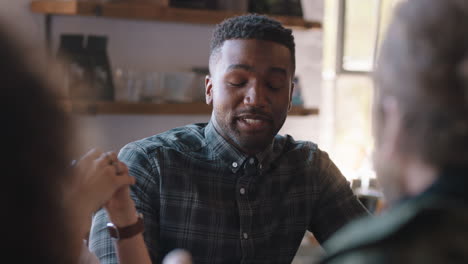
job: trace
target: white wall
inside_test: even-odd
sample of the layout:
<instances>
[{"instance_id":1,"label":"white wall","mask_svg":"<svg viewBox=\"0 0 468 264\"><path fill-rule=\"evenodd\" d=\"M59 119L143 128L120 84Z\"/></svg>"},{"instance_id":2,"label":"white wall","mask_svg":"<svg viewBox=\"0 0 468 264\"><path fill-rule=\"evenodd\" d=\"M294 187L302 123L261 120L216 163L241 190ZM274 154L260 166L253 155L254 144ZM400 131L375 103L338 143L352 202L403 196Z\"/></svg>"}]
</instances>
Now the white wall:
<instances>
[{"instance_id":1,"label":"white wall","mask_svg":"<svg viewBox=\"0 0 468 264\"><path fill-rule=\"evenodd\" d=\"M24 37L28 42L28 46L31 47L42 49L44 48L43 16L35 14L29 13L29 0L0 0L0 22L3 24L2 27L10 31L17 32L19 37Z\"/></svg>"},{"instance_id":2,"label":"white wall","mask_svg":"<svg viewBox=\"0 0 468 264\"><path fill-rule=\"evenodd\" d=\"M194 66L206 66L208 62L209 44L210 37L214 26L210 25L197 25L148 21L137 21L118 19L108 19L89 17L78 17L56 16L53 20L53 46L55 51L58 44L58 37L62 33L103 34L109 38L108 51L112 66L156 71L171 70L187 70ZM174 127L196 122L205 122L209 120L209 116L180 115L176 116L162 115L147 116L137 115L101 115L79 117L80 134L89 139L84 148L97 146L103 149L118 150L125 144L131 141L170 129ZM321 69L322 47L322 31L305 31L299 30L294 32L297 48L297 73L300 79L307 106L320 107L321 103ZM7 17L9 22L8 26L13 28L30 39L29 45L42 48L44 44L44 24L42 15L32 14L29 10L29 0L1 0L0 5L0 17ZM319 117L315 116L302 117L290 116L280 133L290 134L299 139L311 140L317 142L319 138Z\"/></svg>"}]
</instances>

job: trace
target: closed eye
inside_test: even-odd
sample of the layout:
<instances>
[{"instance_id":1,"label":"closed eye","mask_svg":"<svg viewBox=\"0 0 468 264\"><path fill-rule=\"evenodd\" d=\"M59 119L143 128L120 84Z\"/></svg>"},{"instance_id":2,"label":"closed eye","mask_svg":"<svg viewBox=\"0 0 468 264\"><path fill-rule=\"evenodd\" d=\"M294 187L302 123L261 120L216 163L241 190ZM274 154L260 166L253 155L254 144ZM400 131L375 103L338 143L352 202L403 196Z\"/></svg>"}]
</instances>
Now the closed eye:
<instances>
[{"instance_id":1,"label":"closed eye","mask_svg":"<svg viewBox=\"0 0 468 264\"><path fill-rule=\"evenodd\" d=\"M268 83L267 86L270 90L276 91L280 90L281 87L277 85L275 86Z\"/></svg>"},{"instance_id":2,"label":"closed eye","mask_svg":"<svg viewBox=\"0 0 468 264\"><path fill-rule=\"evenodd\" d=\"M234 87L241 87L245 85L247 83L245 82L228 82L228 85Z\"/></svg>"}]
</instances>

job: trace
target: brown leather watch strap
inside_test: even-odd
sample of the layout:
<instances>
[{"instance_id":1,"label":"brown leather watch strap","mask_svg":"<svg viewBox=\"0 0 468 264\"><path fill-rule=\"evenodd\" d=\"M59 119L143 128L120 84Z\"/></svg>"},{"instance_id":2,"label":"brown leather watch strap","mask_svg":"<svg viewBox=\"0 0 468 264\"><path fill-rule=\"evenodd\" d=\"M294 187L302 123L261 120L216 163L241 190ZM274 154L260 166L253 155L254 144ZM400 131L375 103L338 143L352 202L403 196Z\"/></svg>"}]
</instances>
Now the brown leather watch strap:
<instances>
[{"instance_id":1,"label":"brown leather watch strap","mask_svg":"<svg viewBox=\"0 0 468 264\"><path fill-rule=\"evenodd\" d=\"M139 213L137 222L131 225L130 225L123 227L118 227L116 226L112 223L108 223L107 226L108 231L111 237L119 240L124 239L130 238L144 231L144 225L143 218L141 214L140 215Z\"/></svg>"}]
</instances>

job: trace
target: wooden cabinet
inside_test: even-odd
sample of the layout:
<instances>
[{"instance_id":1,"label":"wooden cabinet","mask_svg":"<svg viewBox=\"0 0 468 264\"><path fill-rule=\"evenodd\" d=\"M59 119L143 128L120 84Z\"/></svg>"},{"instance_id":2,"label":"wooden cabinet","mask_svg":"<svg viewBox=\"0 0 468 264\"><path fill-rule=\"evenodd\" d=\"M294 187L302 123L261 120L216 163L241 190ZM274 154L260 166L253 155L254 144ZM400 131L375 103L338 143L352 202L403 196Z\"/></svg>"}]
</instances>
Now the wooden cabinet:
<instances>
[{"instance_id":1,"label":"wooden cabinet","mask_svg":"<svg viewBox=\"0 0 468 264\"><path fill-rule=\"evenodd\" d=\"M241 14L230 11L223 11L195 9L175 8L152 4L144 3L114 2L106 3L102 3L90 1L64 1L40 0L31 2L31 9L33 12L51 15L70 15L91 16L144 20L150 20L183 23L208 24L216 24L229 17ZM272 16L276 19L288 27L303 28L307 29L312 28L322 28L321 22L307 21L299 17L279 16Z\"/></svg>"},{"instance_id":2,"label":"wooden cabinet","mask_svg":"<svg viewBox=\"0 0 468 264\"><path fill-rule=\"evenodd\" d=\"M179 23L202 24L216 24L229 17L240 14L232 11L204 10L167 7L167 6L145 3L114 2L74 1L65 1L39 0L37 1L32 1L30 7L32 12L45 15L46 39L50 48L51 28L52 18L57 15L72 16L90 16L106 18L116 18L138 20L146 20ZM200 103L161 104L143 103L99 102L66 102L65 107L71 111L82 114L179 114L184 115L197 114L211 114L211 106ZM320 29L322 26L320 22L311 21L307 21L299 17L277 16L272 16L276 19L288 27L306 29ZM315 115L319 113L318 108L311 108L293 107L289 115Z\"/></svg>"}]
</instances>

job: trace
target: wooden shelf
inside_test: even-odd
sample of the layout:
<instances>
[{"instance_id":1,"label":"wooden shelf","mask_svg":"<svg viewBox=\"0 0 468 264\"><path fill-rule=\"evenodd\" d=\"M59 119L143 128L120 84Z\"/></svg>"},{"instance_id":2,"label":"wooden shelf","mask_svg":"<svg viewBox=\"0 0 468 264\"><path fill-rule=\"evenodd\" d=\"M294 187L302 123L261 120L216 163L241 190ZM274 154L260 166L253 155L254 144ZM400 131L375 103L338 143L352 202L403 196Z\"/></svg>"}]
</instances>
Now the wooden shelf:
<instances>
[{"instance_id":1,"label":"wooden shelf","mask_svg":"<svg viewBox=\"0 0 468 264\"><path fill-rule=\"evenodd\" d=\"M176 8L147 3L132 3L126 2L104 3L89 1L68 1L39 0L32 1L30 7L32 12L44 14L57 15L71 15L90 16L144 20L152 20L170 22L190 23L197 24L216 24L229 17L242 14L241 13L229 11L211 10L196 9ZM322 28L322 24L319 22L305 20L300 17L286 16L271 16L288 27L309 29L314 28L318 29Z\"/></svg>"},{"instance_id":2,"label":"wooden shelf","mask_svg":"<svg viewBox=\"0 0 468 264\"><path fill-rule=\"evenodd\" d=\"M213 10L175 8L159 5L147 3L114 2L108 3L102 3L94 1L71 1L37 0L31 2L30 7L32 12L49 15L92 16L100 17L158 21L182 23L201 24L217 24L229 17L242 14L237 12ZM102 114L119 115L154 115L158 114L181 115L207 115L211 114L211 106L201 103L160 104L146 103L102 102L72 102L67 101L64 105L65 109L73 113L89 115L98 115ZM313 28L320 29L323 25L319 22L307 21L299 17L283 16L271 16L288 27L307 29ZM320 111L314 108L309 108L293 107L289 114L302 116L311 115L317 115Z\"/></svg>"},{"instance_id":3,"label":"wooden shelf","mask_svg":"<svg viewBox=\"0 0 468 264\"><path fill-rule=\"evenodd\" d=\"M93 115L100 115L104 114L111 115L188 115L211 115L212 107L203 103L172 103L174 104L166 103L162 104L148 103L138 103L116 102L72 102L66 101L64 104L66 110L76 114ZM313 108L293 107L289 113L289 115L303 116L312 115L319 115L319 109Z\"/></svg>"}]
</instances>

